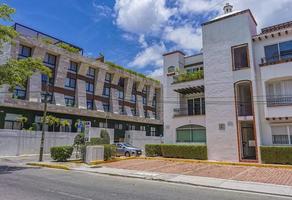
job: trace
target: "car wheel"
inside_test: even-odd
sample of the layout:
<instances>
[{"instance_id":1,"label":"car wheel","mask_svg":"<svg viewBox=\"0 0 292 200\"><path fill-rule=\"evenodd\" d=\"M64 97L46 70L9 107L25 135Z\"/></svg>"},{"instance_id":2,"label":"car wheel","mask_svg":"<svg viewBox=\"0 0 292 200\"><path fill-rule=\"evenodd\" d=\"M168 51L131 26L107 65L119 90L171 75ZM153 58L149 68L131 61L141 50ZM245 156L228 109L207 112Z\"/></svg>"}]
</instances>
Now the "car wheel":
<instances>
[{"instance_id":1,"label":"car wheel","mask_svg":"<svg viewBox=\"0 0 292 200\"><path fill-rule=\"evenodd\" d=\"M131 156L129 152L125 152L125 156L128 157L130 157Z\"/></svg>"}]
</instances>

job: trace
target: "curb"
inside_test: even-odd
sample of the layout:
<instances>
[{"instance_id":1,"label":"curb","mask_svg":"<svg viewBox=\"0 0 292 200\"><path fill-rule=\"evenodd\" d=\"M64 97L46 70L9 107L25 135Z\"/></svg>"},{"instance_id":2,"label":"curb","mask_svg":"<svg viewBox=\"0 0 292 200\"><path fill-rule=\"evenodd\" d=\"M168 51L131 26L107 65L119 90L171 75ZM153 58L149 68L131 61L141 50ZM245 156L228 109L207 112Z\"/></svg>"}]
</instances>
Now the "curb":
<instances>
[{"instance_id":1,"label":"curb","mask_svg":"<svg viewBox=\"0 0 292 200\"><path fill-rule=\"evenodd\" d=\"M139 157L135 159L155 160L168 161L177 162L196 163L201 163L217 165L221 165L240 166L254 167L265 168L273 168L288 169L292 170L292 165L287 165L269 164L251 163L246 163L228 162L209 161L203 160L186 159L172 158L154 157L147 157L141 158L143 157Z\"/></svg>"},{"instance_id":2,"label":"curb","mask_svg":"<svg viewBox=\"0 0 292 200\"><path fill-rule=\"evenodd\" d=\"M64 165L56 164L39 163L38 163L26 163L26 165L33 166L43 167L56 169L69 170L70 170L70 168Z\"/></svg>"},{"instance_id":3,"label":"curb","mask_svg":"<svg viewBox=\"0 0 292 200\"><path fill-rule=\"evenodd\" d=\"M89 165L93 165L91 166L94 167L96 165L109 163L121 161L128 160L133 160L138 158L136 157L127 157L125 158L117 158L110 160L105 161L99 160L90 162Z\"/></svg>"}]
</instances>

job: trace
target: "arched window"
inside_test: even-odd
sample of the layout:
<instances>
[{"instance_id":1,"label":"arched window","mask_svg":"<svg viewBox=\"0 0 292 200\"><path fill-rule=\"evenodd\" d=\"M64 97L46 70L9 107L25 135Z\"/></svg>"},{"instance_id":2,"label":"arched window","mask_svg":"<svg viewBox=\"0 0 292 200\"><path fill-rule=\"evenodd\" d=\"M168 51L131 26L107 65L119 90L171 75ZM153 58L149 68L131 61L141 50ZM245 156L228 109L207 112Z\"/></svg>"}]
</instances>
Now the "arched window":
<instances>
[{"instance_id":1,"label":"arched window","mask_svg":"<svg viewBox=\"0 0 292 200\"><path fill-rule=\"evenodd\" d=\"M176 142L191 143L206 143L206 128L202 126L196 125L184 125L186 126L182 126L176 129Z\"/></svg>"},{"instance_id":2,"label":"arched window","mask_svg":"<svg viewBox=\"0 0 292 200\"><path fill-rule=\"evenodd\" d=\"M170 66L169 68L168 66L168 73L171 73L175 72L175 67L174 66Z\"/></svg>"}]
</instances>

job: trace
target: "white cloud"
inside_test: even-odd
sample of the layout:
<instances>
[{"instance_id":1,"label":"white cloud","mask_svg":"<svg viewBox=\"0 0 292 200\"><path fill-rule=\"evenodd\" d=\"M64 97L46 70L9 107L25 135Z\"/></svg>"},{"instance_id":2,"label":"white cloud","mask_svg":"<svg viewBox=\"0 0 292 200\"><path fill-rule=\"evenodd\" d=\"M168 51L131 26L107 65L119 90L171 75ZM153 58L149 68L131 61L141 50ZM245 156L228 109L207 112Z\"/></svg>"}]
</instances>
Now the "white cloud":
<instances>
[{"instance_id":1,"label":"white cloud","mask_svg":"<svg viewBox=\"0 0 292 200\"><path fill-rule=\"evenodd\" d=\"M99 4L94 0L93 0L92 4L95 11L94 19L95 21L99 21L101 18L105 18L113 16L112 15L112 9L109 7L105 5L101 5Z\"/></svg>"},{"instance_id":2,"label":"white cloud","mask_svg":"<svg viewBox=\"0 0 292 200\"><path fill-rule=\"evenodd\" d=\"M174 12L170 9L166 8L165 4L166 0L116 0L115 6L116 18L116 24L125 31L139 34L152 33L158 32L163 25L163 24L167 22L169 18Z\"/></svg>"},{"instance_id":3,"label":"white cloud","mask_svg":"<svg viewBox=\"0 0 292 200\"><path fill-rule=\"evenodd\" d=\"M162 55L166 50L166 49L163 43L159 44L155 44L144 49L136 55L132 62L129 63L129 66L133 68L143 68L149 65L162 66L163 62L163 58Z\"/></svg>"},{"instance_id":4,"label":"white cloud","mask_svg":"<svg viewBox=\"0 0 292 200\"><path fill-rule=\"evenodd\" d=\"M218 0L178 0L178 4L179 10L181 13L197 13L208 12L213 10L217 10L219 5L224 2L218 2Z\"/></svg>"},{"instance_id":5,"label":"white cloud","mask_svg":"<svg viewBox=\"0 0 292 200\"><path fill-rule=\"evenodd\" d=\"M193 50L200 50L202 47L202 38L201 29L199 28L194 28L189 25L184 25L186 26L178 27L179 28L167 27L165 30L164 35L164 39L175 43L180 49Z\"/></svg>"},{"instance_id":6,"label":"white cloud","mask_svg":"<svg viewBox=\"0 0 292 200\"><path fill-rule=\"evenodd\" d=\"M141 45L141 47L146 48L148 47L148 45L146 41L145 40L145 35L143 34L139 36L139 42Z\"/></svg>"},{"instance_id":7,"label":"white cloud","mask_svg":"<svg viewBox=\"0 0 292 200\"><path fill-rule=\"evenodd\" d=\"M163 68L161 67L156 69L154 69L151 73L150 71L148 76L158 80L161 82L163 82Z\"/></svg>"}]
</instances>

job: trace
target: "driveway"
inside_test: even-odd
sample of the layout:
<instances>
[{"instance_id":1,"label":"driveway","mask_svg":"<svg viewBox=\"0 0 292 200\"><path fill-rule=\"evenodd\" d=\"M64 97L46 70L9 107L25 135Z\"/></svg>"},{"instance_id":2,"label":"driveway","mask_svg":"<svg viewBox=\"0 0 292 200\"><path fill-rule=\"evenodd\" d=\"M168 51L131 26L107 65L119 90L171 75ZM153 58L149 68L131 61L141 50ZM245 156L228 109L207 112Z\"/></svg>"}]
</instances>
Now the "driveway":
<instances>
[{"instance_id":1,"label":"driveway","mask_svg":"<svg viewBox=\"0 0 292 200\"><path fill-rule=\"evenodd\" d=\"M175 161L156 160L138 159L133 159L131 160L127 160L104 164L101 165L107 167L123 169L165 173L180 174L186 175L208 177L225 179L241 181L245 181L265 183L292 186L292 169L267 168L246 166L223 165L200 163L194 163Z\"/></svg>"}]
</instances>

